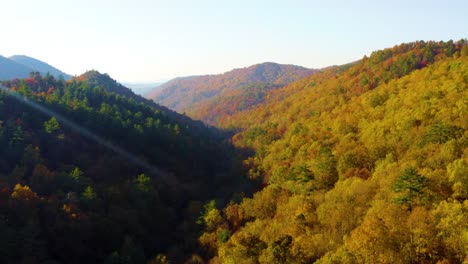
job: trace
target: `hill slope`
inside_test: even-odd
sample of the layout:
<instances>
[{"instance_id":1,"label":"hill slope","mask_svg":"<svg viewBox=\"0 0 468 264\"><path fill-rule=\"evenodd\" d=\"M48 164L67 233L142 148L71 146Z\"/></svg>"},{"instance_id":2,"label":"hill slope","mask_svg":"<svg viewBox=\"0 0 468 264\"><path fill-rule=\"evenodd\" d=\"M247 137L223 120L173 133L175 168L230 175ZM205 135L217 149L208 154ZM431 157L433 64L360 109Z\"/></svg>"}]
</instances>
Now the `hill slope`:
<instances>
[{"instance_id":1,"label":"hill slope","mask_svg":"<svg viewBox=\"0 0 468 264\"><path fill-rule=\"evenodd\" d=\"M110 93L114 93L118 95L123 96L139 104L144 104L156 110L161 111L165 113L171 118L182 124L187 125L201 127L205 126L200 122L195 122L186 116L185 115L181 115L170 109L164 106L159 105L152 101L134 93L131 89L126 87L110 77L108 74L102 74L96 70L88 71L81 75L73 78L71 80L72 83L77 81L81 83L84 83L90 87L98 87Z\"/></svg>"},{"instance_id":2,"label":"hill slope","mask_svg":"<svg viewBox=\"0 0 468 264\"><path fill-rule=\"evenodd\" d=\"M242 90L242 87L259 84L264 87L272 88L276 88L307 76L315 72L313 70L298 66L290 65L284 65L273 63L264 63L251 66L246 68L238 69L218 75L193 76L189 77L177 78L161 85L155 93L149 93L147 98L152 99L156 102L166 106L179 112L186 112L190 115L196 108L210 101L210 99L222 96L237 90Z\"/></svg>"},{"instance_id":3,"label":"hill slope","mask_svg":"<svg viewBox=\"0 0 468 264\"><path fill-rule=\"evenodd\" d=\"M60 81L50 76L42 77L36 74L31 78L3 82L0 98L0 197L1 263L143 263L164 253L175 263L181 263L191 254L197 251L196 240L199 228L196 222L205 200L216 199L220 201L229 198L242 183L240 167L235 165L233 149L220 138L217 132L189 119L143 99L138 102L130 93L128 97L118 93L128 92L107 76L94 72L82 80Z\"/></svg>"},{"instance_id":4,"label":"hill slope","mask_svg":"<svg viewBox=\"0 0 468 264\"><path fill-rule=\"evenodd\" d=\"M131 89L126 87L114 80L107 74L102 74L95 70L90 70L72 79L74 80L81 81L88 83L88 85L93 87L98 86L109 92L119 94L126 97L131 98L140 102L144 101L148 101L150 100L145 100L140 96L136 95Z\"/></svg>"},{"instance_id":5,"label":"hill slope","mask_svg":"<svg viewBox=\"0 0 468 264\"><path fill-rule=\"evenodd\" d=\"M232 116L231 125L244 129L232 138L239 147L255 150L255 154L244 161L251 177L264 182L265 188L239 203L233 203L222 210L213 209L210 215L220 214L222 219L207 228L199 240L215 254L213 261L224 263L235 263L247 260L251 263L378 263L461 263L467 259L468 195L467 119L468 47L465 41L450 42L414 42L375 52L370 57L343 68L321 72L272 92L266 102L249 111Z\"/></svg>"},{"instance_id":6,"label":"hill slope","mask_svg":"<svg viewBox=\"0 0 468 264\"><path fill-rule=\"evenodd\" d=\"M14 61L27 67L34 71L38 72L44 75L48 73L56 78L60 78L58 77L61 76L66 80L70 79L71 77L70 75L65 73L54 67L42 61L38 60L34 58L23 55L15 55L10 57L9 58L9 59Z\"/></svg>"}]
</instances>

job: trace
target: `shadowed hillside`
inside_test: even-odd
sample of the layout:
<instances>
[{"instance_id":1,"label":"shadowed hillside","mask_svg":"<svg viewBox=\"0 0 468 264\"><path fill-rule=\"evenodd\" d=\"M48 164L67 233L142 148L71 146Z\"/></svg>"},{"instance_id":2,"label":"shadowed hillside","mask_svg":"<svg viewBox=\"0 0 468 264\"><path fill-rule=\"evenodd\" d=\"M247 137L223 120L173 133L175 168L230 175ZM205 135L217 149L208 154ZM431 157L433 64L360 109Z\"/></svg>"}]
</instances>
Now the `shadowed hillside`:
<instances>
[{"instance_id":1,"label":"shadowed hillside","mask_svg":"<svg viewBox=\"0 0 468 264\"><path fill-rule=\"evenodd\" d=\"M165 255L178 264L197 251L196 239L201 227L196 222L205 201L213 199L222 202L237 196L236 192L250 190L234 150L216 131L147 100L136 96L106 75L92 72L70 81L57 80L50 75L42 77L36 73L29 78L4 81L0 93L0 239L0 263L145 263L150 259Z\"/></svg>"}]
</instances>

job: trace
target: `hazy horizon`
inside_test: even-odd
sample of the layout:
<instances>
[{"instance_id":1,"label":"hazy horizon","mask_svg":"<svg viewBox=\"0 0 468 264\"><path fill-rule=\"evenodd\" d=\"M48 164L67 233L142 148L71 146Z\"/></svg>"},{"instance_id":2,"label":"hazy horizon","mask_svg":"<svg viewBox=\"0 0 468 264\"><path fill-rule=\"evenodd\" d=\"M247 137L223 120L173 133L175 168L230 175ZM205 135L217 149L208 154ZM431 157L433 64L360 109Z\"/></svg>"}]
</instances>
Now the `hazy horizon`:
<instances>
[{"instance_id":1,"label":"hazy horizon","mask_svg":"<svg viewBox=\"0 0 468 264\"><path fill-rule=\"evenodd\" d=\"M466 14L468 4L463 1L448 1L441 5L435 1L414 1L410 3L401 0L388 3L384 1L359 1L352 4L341 1L330 1L326 3L315 1L296 1L287 4L276 1L221 3L214 1L200 1L193 3L186 1L96 1L86 0L78 2L53 0L43 2L20 0L3 3L0 23L11 26L1 28L2 36L8 36L8 41L0 44L0 54L6 57L22 54L41 60L71 75L78 75L90 69L96 69L123 83L145 83L185 76L211 74L216 74L268 61L283 64L291 64L312 68L319 68L347 63L357 60L373 51L416 40L457 40L468 37L465 26L468 22Z\"/></svg>"}]
</instances>

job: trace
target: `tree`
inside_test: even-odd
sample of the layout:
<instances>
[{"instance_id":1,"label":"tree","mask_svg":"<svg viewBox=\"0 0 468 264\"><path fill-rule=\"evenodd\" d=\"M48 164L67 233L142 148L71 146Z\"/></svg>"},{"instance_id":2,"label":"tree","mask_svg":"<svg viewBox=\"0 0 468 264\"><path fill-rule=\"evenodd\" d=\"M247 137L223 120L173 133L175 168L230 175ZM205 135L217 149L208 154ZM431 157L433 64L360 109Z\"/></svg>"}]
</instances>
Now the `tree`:
<instances>
[{"instance_id":1,"label":"tree","mask_svg":"<svg viewBox=\"0 0 468 264\"><path fill-rule=\"evenodd\" d=\"M256 259L260 255L262 251L268 247L266 243L257 236L251 234L247 234L247 235L239 240L240 244L244 249L247 257Z\"/></svg>"},{"instance_id":2,"label":"tree","mask_svg":"<svg viewBox=\"0 0 468 264\"><path fill-rule=\"evenodd\" d=\"M47 121L44 122L44 128L47 134L52 134L56 131L60 129L60 125L56 118L54 116Z\"/></svg>"},{"instance_id":3,"label":"tree","mask_svg":"<svg viewBox=\"0 0 468 264\"><path fill-rule=\"evenodd\" d=\"M464 56L468 56L468 45L464 45L462 49L461 50L461 56L466 57Z\"/></svg>"},{"instance_id":4,"label":"tree","mask_svg":"<svg viewBox=\"0 0 468 264\"><path fill-rule=\"evenodd\" d=\"M85 190L82 194L82 199L87 202L90 202L96 199L97 196L92 186L87 186Z\"/></svg>"},{"instance_id":5,"label":"tree","mask_svg":"<svg viewBox=\"0 0 468 264\"><path fill-rule=\"evenodd\" d=\"M408 212L400 208L395 204L390 204L383 201L375 201L373 207L369 210L359 226L353 230L350 237L346 239L345 246L348 251L355 256L356 260L350 263L405 263L400 254L401 247L406 241L407 231L404 219L406 219Z\"/></svg>"},{"instance_id":6,"label":"tree","mask_svg":"<svg viewBox=\"0 0 468 264\"><path fill-rule=\"evenodd\" d=\"M198 224L203 224L203 218L207 213L213 209L216 209L216 201L214 200L210 200L210 201L206 203L203 207L203 212L201 212L200 216L197 221Z\"/></svg>"},{"instance_id":7,"label":"tree","mask_svg":"<svg viewBox=\"0 0 468 264\"><path fill-rule=\"evenodd\" d=\"M158 255L151 259L148 263L149 264L170 264L170 263L168 259L165 255L161 254L158 254Z\"/></svg>"},{"instance_id":8,"label":"tree","mask_svg":"<svg viewBox=\"0 0 468 264\"><path fill-rule=\"evenodd\" d=\"M207 232L212 232L216 230L217 228L223 224L224 220L221 215L220 211L216 208L216 203L213 199L206 204L204 206L204 210L200 216L197 221L198 224L203 224Z\"/></svg>"},{"instance_id":9,"label":"tree","mask_svg":"<svg viewBox=\"0 0 468 264\"><path fill-rule=\"evenodd\" d=\"M462 200L468 199L468 165L465 159L459 159L448 165L447 170L449 176L449 180L452 184L452 188L454 192L453 197L457 199Z\"/></svg>"},{"instance_id":10,"label":"tree","mask_svg":"<svg viewBox=\"0 0 468 264\"><path fill-rule=\"evenodd\" d=\"M467 260L468 256L468 200L466 200L462 203L455 200L451 202L443 201L432 212L436 220L437 225L436 227L438 231L437 237L441 239L446 258L452 263L463 263Z\"/></svg>"},{"instance_id":11,"label":"tree","mask_svg":"<svg viewBox=\"0 0 468 264\"><path fill-rule=\"evenodd\" d=\"M18 200L29 201L34 201L39 199L38 195L30 189L30 187L25 185L23 186L19 184L16 184L13 192L11 195L11 197Z\"/></svg>"},{"instance_id":12,"label":"tree","mask_svg":"<svg viewBox=\"0 0 468 264\"><path fill-rule=\"evenodd\" d=\"M393 188L394 191L402 194L395 199L398 204L407 205L410 212L415 204L419 202L421 197L423 193L423 190L427 183L427 179L423 176L420 175L414 167L409 167L405 169L403 174L398 177L394 183Z\"/></svg>"},{"instance_id":13,"label":"tree","mask_svg":"<svg viewBox=\"0 0 468 264\"><path fill-rule=\"evenodd\" d=\"M142 192L148 192L151 188L150 181L150 177L149 177L144 174L141 174L137 176L137 177L134 181L138 190Z\"/></svg>"},{"instance_id":14,"label":"tree","mask_svg":"<svg viewBox=\"0 0 468 264\"><path fill-rule=\"evenodd\" d=\"M318 153L317 157L315 161L316 169L315 177L316 183L319 189L328 189L332 187L338 179L338 173L336 169L336 165L337 163L335 158L330 148L326 147L321 147Z\"/></svg>"},{"instance_id":15,"label":"tree","mask_svg":"<svg viewBox=\"0 0 468 264\"><path fill-rule=\"evenodd\" d=\"M290 249L292 244L292 237L288 235L286 235L279 238L273 242L272 246L271 246L274 258L274 263L282 264L283 263L287 263L289 258L291 257Z\"/></svg>"},{"instance_id":16,"label":"tree","mask_svg":"<svg viewBox=\"0 0 468 264\"><path fill-rule=\"evenodd\" d=\"M442 144L453 138L456 138L462 134L462 129L456 126L450 125L448 125L440 121L435 123L430 127L428 131L424 137L424 141L428 143L431 143Z\"/></svg>"},{"instance_id":17,"label":"tree","mask_svg":"<svg viewBox=\"0 0 468 264\"><path fill-rule=\"evenodd\" d=\"M231 232L229 230L225 229L221 229L219 233L218 234L218 241L222 243L224 243L228 241L231 235Z\"/></svg>"},{"instance_id":18,"label":"tree","mask_svg":"<svg viewBox=\"0 0 468 264\"><path fill-rule=\"evenodd\" d=\"M69 175L71 178L77 182L79 182L83 176L83 172L77 167L75 167Z\"/></svg>"}]
</instances>

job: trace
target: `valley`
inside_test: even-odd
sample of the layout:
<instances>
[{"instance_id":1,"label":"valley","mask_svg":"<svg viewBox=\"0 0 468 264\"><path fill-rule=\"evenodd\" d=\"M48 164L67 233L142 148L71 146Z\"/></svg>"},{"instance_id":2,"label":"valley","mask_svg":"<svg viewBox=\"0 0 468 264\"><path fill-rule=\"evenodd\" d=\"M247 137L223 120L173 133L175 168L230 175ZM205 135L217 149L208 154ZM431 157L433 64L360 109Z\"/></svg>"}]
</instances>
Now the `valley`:
<instances>
[{"instance_id":1,"label":"valley","mask_svg":"<svg viewBox=\"0 0 468 264\"><path fill-rule=\"evenodd\" d=\"M0 263L416 263L465 263L468 257L468 159L467 155L468 43L462 39L457 41L415 41L377 50L359 60L347 64L316 69L273 63L262 63L220 74L176 78L163 84L144 98L105 74L94 70L70 78L36 70L25 75L3 75L0 94ZM0 66L20 72L26 68L1 57Z\"/></svg>"}]
</instances>

